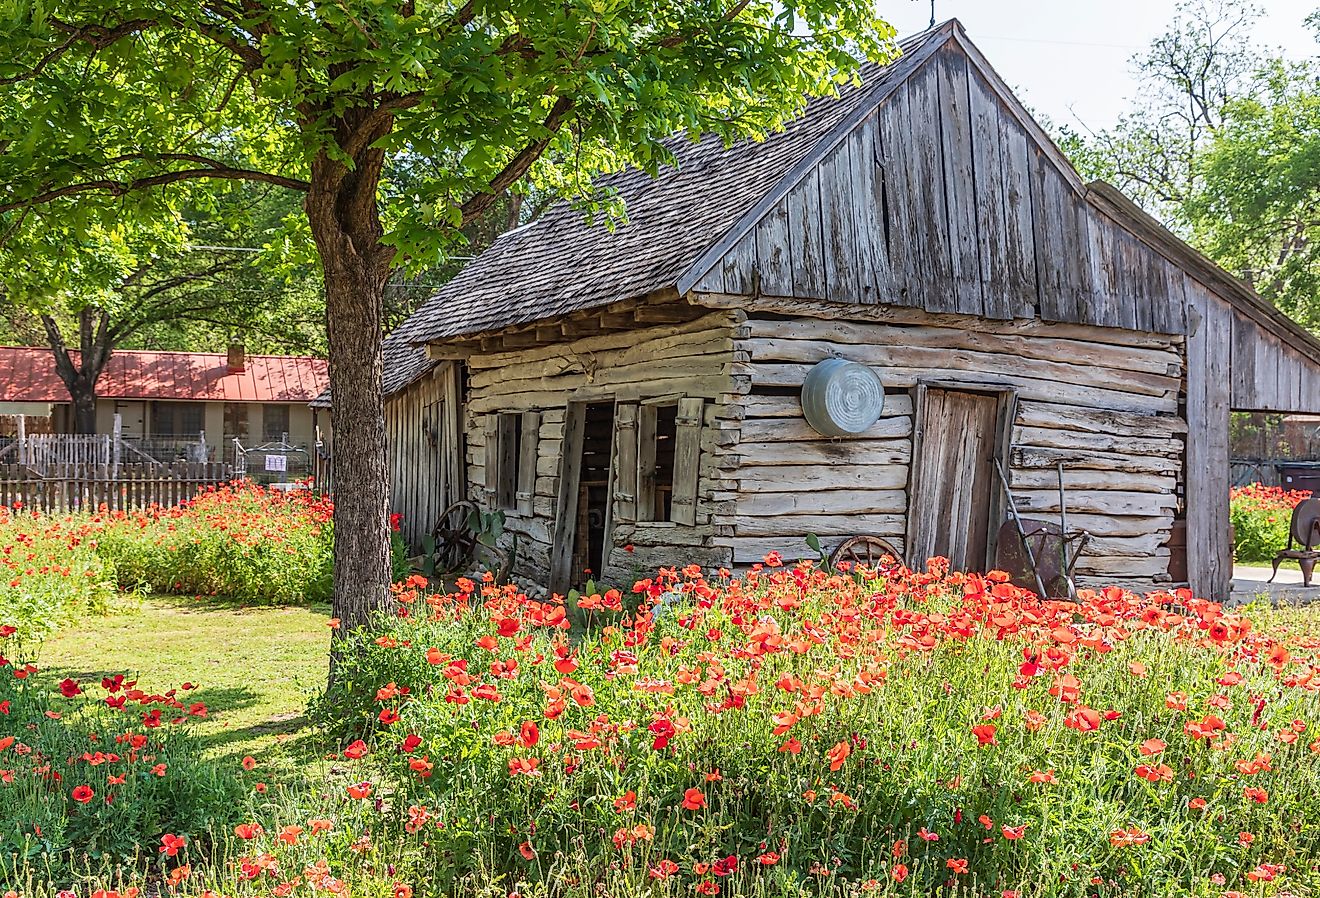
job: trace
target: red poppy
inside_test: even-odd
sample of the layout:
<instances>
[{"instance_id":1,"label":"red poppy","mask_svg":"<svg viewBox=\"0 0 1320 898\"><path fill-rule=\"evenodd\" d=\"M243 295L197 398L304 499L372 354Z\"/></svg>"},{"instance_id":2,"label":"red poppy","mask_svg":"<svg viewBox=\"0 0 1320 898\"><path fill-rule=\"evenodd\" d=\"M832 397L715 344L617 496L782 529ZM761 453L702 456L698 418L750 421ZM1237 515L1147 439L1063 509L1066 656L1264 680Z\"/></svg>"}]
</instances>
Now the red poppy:
<instances>
[{"instance_id":1,"label":"red poppy","mask_svg":"<svg viewBox=\"0 0 1320 898\"><path fill-rule=\"evenodd\" d=\"M161 844L159 851L169 857L173 857L177 855L179 850L186 844L186 837L177 836L172 833L167 833L161 836Z\"/></svg>"},{"instance_id":2,"label":"red poppy","mask_svg":"<svg viewBox=\"0 0 1320 898\"><path fill-rule=\"evenodd\" d=\"M345 758L355 760L360 759L366 755L368 750L366 743L362 740L358 739L346 746L342 753Z\"/></svg>"},{"instance_id":3,"label":"red poppy","mask_svg":"<svg viewBox=\"0 0 1320 898\"><path fill-rule=\"evenodd\" d=\"M842 766L851 753L851 747L847 741L840 741L831 748L827 753L831 772L837 772Z\"/></svg>"},{"instance_id":4,"label":"red poppy","mask_svg":"<svg viewBox=\"0 0 1320 898\"><path fill-rule=\"evenodd\" d=\"M1165 750L1167 745L1164 741L1156 738L1146 740L1138 747L1141 754L1148 756L1159 754Z\"/></svg>"},{"instance_id":5,"label":"red poppy","mask_svg":"<svg viewBox=\"0 0 1320 898\"><path fill-rule=\"evenodd\" d=\"M79 803L85 804L91 801L95 794L91 787L85 784L75 787L72 791L71 796L73 800Z\"/></svg>"},{"instance_id":6,"label":"red poppy","mask_svg":"<svg viewBox=\"0 0 1320 898\"><path fill-rule=\"evenodd\" d=\"M977 738L979 746L993 745L998 744L996 736L997 728L994 724L980 724L972 727L972 733Z\"/></svg>"},{"instance_id":7,"label":"red poppy","mask_svg":"<svg viewBox=\"0 0 1320 898\"><path fill-rule=\"evenodd\" d=\"M523 722L520 728L520 732L519 741L523 748L530 749L534 747L538 744L540 735L538 725L534 722L529 720Z\"/></svg>"},{"instance_id":8,"label":"red poppy","mask_svg":"<svg viewBox=\"0 0 1320 898\"><path fill-rule=\"evenodd\" d=\"M704 794L698 788L689 788L685 791L681 806L687 810L698 810L706 807L706 800Z\"/></svg>"},{"instance_id":9,"label":"red poppy","mask_svg":"<svg viewBox=\"0 0 1320 898\"><path fill-rule=\"evenodd\" d=\"M363 782L363 783L354 784L347 787L347 793L350 798L356 800L363 800L367 798L372 794L373 788L370 783Z\"/></svg>"},{"instance_id":10,"label":"red poppy","mask_svg":"<svg viewBox=\"0 0 1320 898\"><path fill-rule=\"evenodd\" d=\"M1101 718L1098 712L1093 709L1083 705L1078 707L1065 718L1064 725L1082 732L1092 732L1099 729Z\"/></svg>"}]
</instances>

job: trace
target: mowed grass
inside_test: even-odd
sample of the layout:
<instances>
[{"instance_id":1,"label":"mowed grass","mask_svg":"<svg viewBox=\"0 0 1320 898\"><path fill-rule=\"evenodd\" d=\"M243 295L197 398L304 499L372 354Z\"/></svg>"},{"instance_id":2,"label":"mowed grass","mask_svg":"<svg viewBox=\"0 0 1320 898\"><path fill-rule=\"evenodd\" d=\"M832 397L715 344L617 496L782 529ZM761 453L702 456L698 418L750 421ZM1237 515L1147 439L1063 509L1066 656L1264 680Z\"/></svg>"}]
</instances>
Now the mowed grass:
<instances>
[{"instance_id":1,"label":"mowed grass","mask_svg":"<svg viewBox=\"0 0 1320 898\"><path fill-rule=\"evenodd\" d=\"M37 662L61 677L99 681L103 676L123 673L131 679L140 677L139 688L156 693L191 683L197 688L179 694L181 702L205 702L209 715L196 727L209 755L219 759L261 753L268 759L284 753L272 750L303 733L306 723L303 713L309 694L324 687L329 639L327 607L246 606L221 600L163 596L146 597L139 611L86 618L49 639L43 646Z\"/></svg>"}]
</instances>

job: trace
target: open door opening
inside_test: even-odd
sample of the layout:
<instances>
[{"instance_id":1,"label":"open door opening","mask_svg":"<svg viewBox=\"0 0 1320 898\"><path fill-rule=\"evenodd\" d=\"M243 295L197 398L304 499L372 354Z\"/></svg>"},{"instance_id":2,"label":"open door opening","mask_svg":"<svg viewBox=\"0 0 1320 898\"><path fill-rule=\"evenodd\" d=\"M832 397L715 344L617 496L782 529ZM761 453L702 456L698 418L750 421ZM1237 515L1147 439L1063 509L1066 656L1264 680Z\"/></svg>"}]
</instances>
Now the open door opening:
<instances>
[{"instance_id":1,"label":"open door opening","mask_svg":"<svg viewBox=\"0 0 1320 898\"><path fill-rule=\"evenodd\" d=\"M931 556L948 557L952 571L986 571L994 551L995 532L1002 514L995 462L1005 456L1008 442L1005 418L1011 415L1011 394L1002 393L921 386L918 390L913 466L908 509L908 562L919 570Z\"/></svg>"},{"instance_id":2,"label":"open door opening","mask_svg":"<svg viewBox=\"0 0 1320 898\"><path fill-rule=\"evenodd\" d=\"M612 458L615 407L613 402L569 403L566 420L555 532L551 556L551 590L563 594L570 587L600 575L606 555L610 523Z\"/></svg>"}]
</instances>

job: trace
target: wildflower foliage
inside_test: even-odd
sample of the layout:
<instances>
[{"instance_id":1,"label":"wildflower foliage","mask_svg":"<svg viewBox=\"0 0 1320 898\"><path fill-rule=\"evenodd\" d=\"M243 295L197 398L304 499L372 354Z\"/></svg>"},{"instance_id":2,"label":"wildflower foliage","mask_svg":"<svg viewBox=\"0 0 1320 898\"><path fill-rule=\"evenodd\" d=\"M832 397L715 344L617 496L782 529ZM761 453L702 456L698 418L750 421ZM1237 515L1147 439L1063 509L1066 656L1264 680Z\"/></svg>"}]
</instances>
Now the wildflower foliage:
<instances>
[{"instance_id":1,"label":"wildflower foliage","mask_svg":"<svg viewBox=\"0 0 1320 898\"><path fill-rule=\"evenodd\" d=\"M1268 562L1287 545L1292 511L1302 500L1310 498L1311 492L1303 490L1287 490L1277 487L1269 487L1257 483L1242 487L1231 490L1230 506L1230 520L1234 530L1235 560L1242 562Z\"/></svg>"},{"instance_id":2,"label":"wildflower foliage","mask_svg":"<svg viewBox=\"0 0 1320 898\"><path fill-rule=\"evenodd\" d=\"M631 591L538 602L513 587L461 580L450 594L430 594L419 577L396 586L397 612L364 635L315 711L329 740L302 785L260 786L260 758L227 772L249 797L203 824L185 810L156 812L134 832L148 863L113 887L228 898L280 896L563 896L855 894L1024 896L1310 894L1320 885L1320 640L1270 612L1234 613L1182 591L1141 597L1116 589L1085 593L1080 604L1039 600L997 576L949 575L937 558L926 571L831 572L771 560L742 578L705 577L697 567L664 571ZM104 808L121 768L64 761L107 744L42 749L26 726L0 717L0 730L33 748L29 756L0 751L0 763L50 803L49 827ZM105 701L88 683L46 685L55 705L76 688ZM78 898L109 881L69 878ZM130 701L135 720L151 711Z\"/></svg>"}]
</instances>

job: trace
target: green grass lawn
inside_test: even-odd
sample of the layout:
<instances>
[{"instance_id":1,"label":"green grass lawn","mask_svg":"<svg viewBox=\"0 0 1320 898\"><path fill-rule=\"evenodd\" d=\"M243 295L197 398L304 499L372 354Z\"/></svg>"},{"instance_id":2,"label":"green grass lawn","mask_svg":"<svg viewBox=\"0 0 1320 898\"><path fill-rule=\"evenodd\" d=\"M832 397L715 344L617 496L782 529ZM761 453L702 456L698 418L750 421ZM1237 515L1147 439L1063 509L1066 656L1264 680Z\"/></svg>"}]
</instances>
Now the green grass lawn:
<instances>
[{"instance_id":1,"label":"green grass lawn","mask_svg":"<svg viewBox=\"0 0 1320 898\"><path fill-rule=\"evenodd\" d=\"M58 675L87 680L118 672L141 677L140 688L158 692L190 682L197 687L181 699L206 703L210 715L197 728L210 754L218 758L284 754L270 751L302 733L305 722L303 711L310 693L324 686L329 636L326 607L246 606L211 599L153 596L144 600L139 611L87 618L46 641L38 662Z\"/></svg>"}]
</instances>

